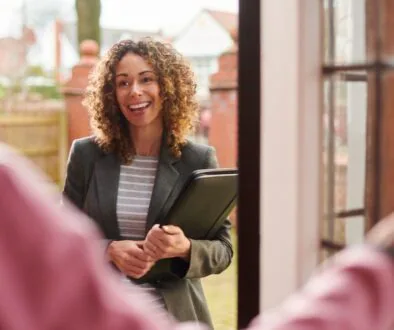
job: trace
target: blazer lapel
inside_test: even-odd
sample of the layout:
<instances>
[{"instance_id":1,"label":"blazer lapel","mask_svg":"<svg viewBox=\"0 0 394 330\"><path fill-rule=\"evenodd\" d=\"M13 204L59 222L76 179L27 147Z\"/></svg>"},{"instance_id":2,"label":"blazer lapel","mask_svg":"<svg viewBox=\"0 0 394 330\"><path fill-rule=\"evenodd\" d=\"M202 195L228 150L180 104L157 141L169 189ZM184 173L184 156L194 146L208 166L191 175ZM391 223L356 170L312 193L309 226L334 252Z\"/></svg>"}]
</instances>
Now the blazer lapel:
<instances>
[{"instance_id":1,"label":"blazer lapel","mask_svg":"<svg viewBox=\"0 0 394 330\"><path fill-rule=\"evenodd\" d=\"M118 239L120 236L116 213L116 208L120 171L120 160L113 154L107 154L96 163L95 170L97 183L98 199L98 206L101 211L103 223L109 237L113 239Z\"/></svg>"},{"instance_id":2,"label":"blazer lapel","mask_svg":"<svg viewBox=\"0 0 394 330\"><path fill-rule=\"evenodd\" d=\"M161 149L159 158L158 169L156 173L156 177L148 213L147 218L146 229L147 233L151 227L158 221L162 209L175 186L177 180L179 176L179 172L173 165L179 160L172 156L170 151L166 144L163 142L164 145Z\"/></svg>"}]
</instances>

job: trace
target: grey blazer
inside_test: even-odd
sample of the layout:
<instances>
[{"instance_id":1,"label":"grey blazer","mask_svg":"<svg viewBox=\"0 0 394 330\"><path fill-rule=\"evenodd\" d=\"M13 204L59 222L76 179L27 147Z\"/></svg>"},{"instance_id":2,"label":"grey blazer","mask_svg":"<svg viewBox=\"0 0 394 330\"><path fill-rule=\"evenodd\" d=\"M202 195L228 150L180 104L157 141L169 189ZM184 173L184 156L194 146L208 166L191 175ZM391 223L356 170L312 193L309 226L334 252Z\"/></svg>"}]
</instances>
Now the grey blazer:
<instances>
[{"instance_id":1,"label":"grey blazer","mask_svg":"<svg viewBox=\"0 0 394 330\"><path fill-rule=\"evenodd\" d=\"M93 136L73 141L68 162L66 179L63 194L98 224L105 238L112 240L121 240L116 215L116 206L120 169L120 159L111 153L104 153L94 141ZM168 311L180 321L199 321L207 324L213 328L211 319L201 283L200 278L212 274L218 274L227 268L231 261L233 253L230 235L230 222L227 220L213 240L191 240L191 258L189 264L178 258L173 259L175 279L170 281L157 281L153 283L162 295ZM197 144L189 141L182 149L182 156L178 159L172 156L166 146L162 146L159 158L159 163L147 218L146 233L162 215L166 213L173 204L189 175L196 169L213 168L217 167L215 152L212 147Z\"/></svg>"}]
</instances>

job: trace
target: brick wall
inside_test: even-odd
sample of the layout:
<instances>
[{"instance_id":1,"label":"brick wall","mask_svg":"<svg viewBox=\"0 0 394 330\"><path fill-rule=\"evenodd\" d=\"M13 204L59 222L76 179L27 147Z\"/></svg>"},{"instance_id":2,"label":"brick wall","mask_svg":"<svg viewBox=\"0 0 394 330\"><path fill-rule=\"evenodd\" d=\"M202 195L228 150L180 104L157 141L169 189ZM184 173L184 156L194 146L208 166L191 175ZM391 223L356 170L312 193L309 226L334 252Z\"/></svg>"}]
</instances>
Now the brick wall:
<instances>
[{"instance_id":1,"label":"brick wall","mask_svg":"<svg viewBox=\"0 0 394 330\"><path fill-rule=\"evenodd\" d=\"M221 167L237 167L237 94L236 90L226 91L220 90L212 93L212 115L209 136L209 144L216 148L218 160Z\"/></svg>"},{"instance_id":2,"label":"brick wall","mask_svg":"<svg viewBox=\"0 0 394 330\"><path fill-rule=\"evenodd\" d=\"M209 136L209 143L216 148L219 162L221 167L237 167L237 49L233 48L219 57L219 68L218 72L211 76L211 109L212 115Z\"/></svg>"},{"instance_id":3,"label":"brick wall","mask_svg":"<svg viewBox=\"0 0 394 330\"><path fill-rule=\"evenodd\" d=\"M82 104L83 96L88 83L88 78L89 74L96 63L98 58L99 50L98 44L92 40L86 40L81 43L80 49L81 55L80 62L73 67L72 71L72 75L69 81L66 82L62 90L65 98L65 103L67 111L68 121L68 145L70 146L73 140L79 138L90 135L91 133L88 112Z\"/></svg>"}]
</instances>

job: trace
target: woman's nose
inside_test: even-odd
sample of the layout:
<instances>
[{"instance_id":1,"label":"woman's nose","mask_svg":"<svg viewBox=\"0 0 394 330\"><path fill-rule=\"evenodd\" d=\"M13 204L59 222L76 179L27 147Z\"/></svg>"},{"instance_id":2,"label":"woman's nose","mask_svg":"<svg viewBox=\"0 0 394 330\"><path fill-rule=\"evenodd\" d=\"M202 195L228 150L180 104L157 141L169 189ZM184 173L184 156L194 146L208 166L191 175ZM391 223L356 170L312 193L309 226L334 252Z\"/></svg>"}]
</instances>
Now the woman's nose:
<instances>
[{"instance_id":1,"label":"woman's nose","mask_svg":"<svg viewBox=\"0 0 394 330\"><path fill-rule=\"evenodd\" d=\"M131 83L130 90L130 94L133 95L140 95L142 94L142 90L140 85L137 83L133 83L132 85Z\"/></svg>"}]
</instances>

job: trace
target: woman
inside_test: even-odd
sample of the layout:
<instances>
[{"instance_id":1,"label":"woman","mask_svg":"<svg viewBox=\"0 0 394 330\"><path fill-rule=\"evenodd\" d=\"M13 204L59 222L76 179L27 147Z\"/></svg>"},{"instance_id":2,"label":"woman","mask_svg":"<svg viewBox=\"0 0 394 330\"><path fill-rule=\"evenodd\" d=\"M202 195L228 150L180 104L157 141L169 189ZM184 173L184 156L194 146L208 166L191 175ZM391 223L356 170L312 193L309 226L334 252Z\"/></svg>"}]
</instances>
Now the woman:
<instances>
[{"instance_id":1,"label":"woman","mask_svg":"<svg viewBox=\"0 0 394 330\"><path fill-rule=\"evenodd\" d=\"M147 290L153 291L168 311L180 321L197 320L213 327L200 281L202 277L225 270L229 266L233 254L230 236L230 224L227 220L213 240L194 240L186 238L181 228L174 226L158 227L157 220L170 209L187 179L194 170L217 167L216 157L212 147L192 143L185 138L194 124L198 108L195 98L196 88L191 70L183 58L169 45L149 39L137 42L126 40L115 44L99 62L91 75L84 104L90 113L93 136L74 141L70 153L64 190L64 195L96 222L108 240L107 255L116 268L132 281L136 281ZM171 268L174 280L141 281L157 260L171 258Z\"/></svg>"}]
</instances>

